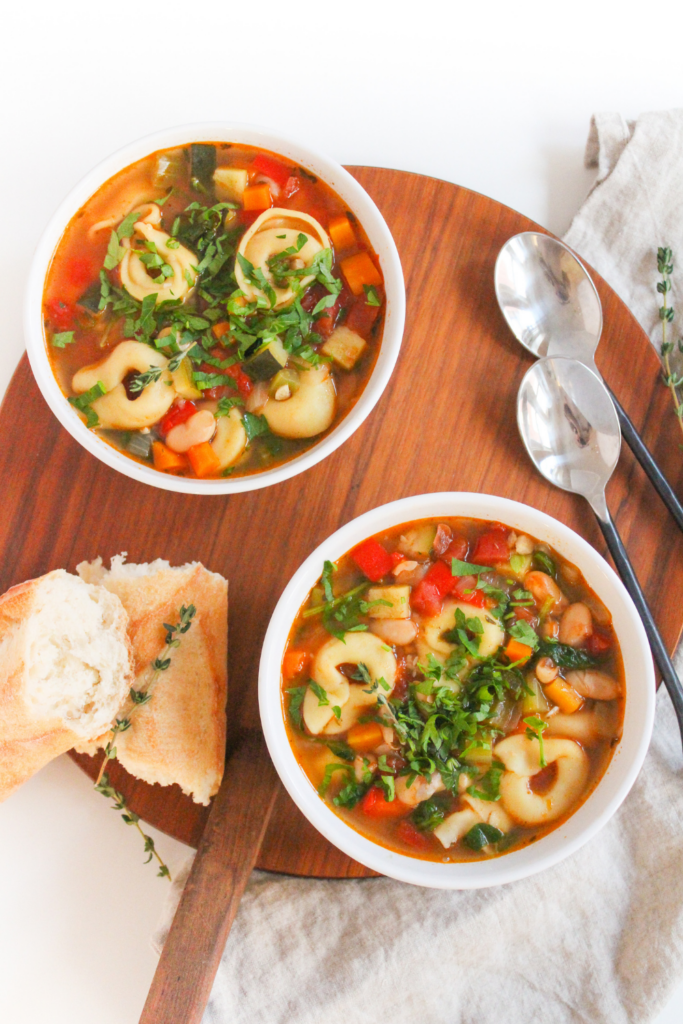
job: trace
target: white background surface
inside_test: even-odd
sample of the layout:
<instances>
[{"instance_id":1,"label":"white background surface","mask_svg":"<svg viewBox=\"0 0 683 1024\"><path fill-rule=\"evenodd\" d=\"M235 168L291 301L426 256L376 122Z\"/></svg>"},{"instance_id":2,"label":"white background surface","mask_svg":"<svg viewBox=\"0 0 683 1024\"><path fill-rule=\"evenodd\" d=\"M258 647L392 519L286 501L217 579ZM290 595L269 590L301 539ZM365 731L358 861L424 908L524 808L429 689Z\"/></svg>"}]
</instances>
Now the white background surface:
<instances>
[{"instance_id":1,"label":"white background surface","mask_svg":"<svg viewBox=\"0 0 683 1024\"><path fill-rule=\"evenodd\" d=\"M22 293L32 252L47 218L74 183L99 160L128 141L162 127L197 120L244 120L291 134L345 163L374 164L431 174L488 194L562 234L594 178L581 164L591 112L615 109L632 118L642 111L683 105L683 81L672 40L680 38L683 14L671 3L657 15L645 0L577 0L567 6L541 0L409 3L402 0L348 0L343 4L265 1L237 5L226 0L96 3L91 0L25 1L4 12L0 83L2 234L0 249L0 395L4 391L23 349L21 322ZM142 863L139 836L125 826L65 756L49 765L0 808L0 1021L15 1024L135 1024L157 961L148 943L168 885ZM682 985L656 1024L673 1024L683 1019ZM184 847L160 835L159 843L172 868L184 858Z\"/></svg>"}]
</instances>

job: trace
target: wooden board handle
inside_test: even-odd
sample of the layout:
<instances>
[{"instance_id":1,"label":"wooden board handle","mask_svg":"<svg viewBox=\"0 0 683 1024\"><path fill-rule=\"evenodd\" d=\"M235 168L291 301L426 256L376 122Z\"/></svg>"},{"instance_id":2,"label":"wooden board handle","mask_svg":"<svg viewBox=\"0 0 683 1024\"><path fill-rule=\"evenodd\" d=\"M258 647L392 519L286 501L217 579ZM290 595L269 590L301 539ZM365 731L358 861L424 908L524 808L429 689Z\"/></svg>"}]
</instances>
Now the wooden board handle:
<instances>
[{"instance_id":1,"label":"wooden board handle","mask_svg":"<svg viewBox=\"0 0 683 1024\"><path fill-rule=\"evenodd\" d=\"M173 1021L189 1024L200 1024L230 929L265 833L279 787L279 781L260 731L251 731L244 734L227 764L222 784L216 797L189 876L162 952L139 1024L168 1024Z\"/></svg>"}]
</instances>

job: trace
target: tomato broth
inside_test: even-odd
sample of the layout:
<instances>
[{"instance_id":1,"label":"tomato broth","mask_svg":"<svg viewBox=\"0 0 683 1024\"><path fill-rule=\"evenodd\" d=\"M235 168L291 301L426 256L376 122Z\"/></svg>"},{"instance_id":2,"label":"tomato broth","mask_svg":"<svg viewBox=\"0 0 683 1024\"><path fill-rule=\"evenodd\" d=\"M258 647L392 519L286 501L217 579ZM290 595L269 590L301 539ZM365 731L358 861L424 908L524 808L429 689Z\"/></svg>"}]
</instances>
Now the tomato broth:
<instances>
[{"instance_id":1,"label":"tomato broth","mask_svg":"<svg viewBox=\"0 0 683 1024\"><path fill-rule=\"evenodd\" d=\"M576 567L547 545L505 526L473 519L445 518L402 524L363 542L333 564L328 562L293 624L282 667L282 700L288 738L300 766L327 805L357 831L381 845L406 855L444 863L496 857L535 841L564 822L588 797L606 770L622 731L625 687L621 655L610 614Z\"/></svg>"},{"instance_id":2,"label":"tomato broth","mask_svg":"<svg viewBox=\"0 0 683 1024\"><path fill-rule=\"evenodd\" d=\"M385 306L383 280L378 258L357 218L325 181L280 155L244 145L206 142L155 152L111 177L73 217L57 247L45 282L44 325L48 356L60 388L88 426L125 455L167 473L206 479L255 473L287 461L314 445L340 422L356 402L370 377L381 343Z\"/></svg>"}]
</instances>

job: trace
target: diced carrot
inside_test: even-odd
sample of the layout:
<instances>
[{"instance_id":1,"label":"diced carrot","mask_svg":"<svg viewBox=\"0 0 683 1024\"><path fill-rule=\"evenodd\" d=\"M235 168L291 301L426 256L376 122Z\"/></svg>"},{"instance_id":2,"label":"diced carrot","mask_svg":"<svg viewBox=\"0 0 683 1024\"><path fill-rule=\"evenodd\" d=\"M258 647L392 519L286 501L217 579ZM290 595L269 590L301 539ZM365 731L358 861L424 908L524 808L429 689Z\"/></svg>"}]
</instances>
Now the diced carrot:
<instances>
[{"instance_id":1,"label":"diced carrot","mask_svg":"<svg viewBox=\"0 0 683 1024\"><path fill-rule=\"evenodd\" d=\"M533 653L533 648L513 638L511 638L508 643L503 653L508 657L511 662L527 662Z\"/></svg>"},{"instance_id":2,"label":"diced carrot","mask_svg":"<svg viewBox=\"0 0 683 1024\"><path fill-rule=\"evenodd\" d=\"M361 295L365 285L378 285L382 283L382 277L369 254L363 251L341 261L340 266L349 287L354 295Z\"/></svg>"},{"instance_id":3,"label":"diced carrot","mask_svg":"<svg viewBox=\"0 0 683 1024\"><path fill-rule=\"evenodd\" d=\"M562 713L571 714L578 710L583 704L583 699L566 680L558 677L551 683L543 687L545 694L553 703L557 705Z\"/></svg>"},{"instance_id":4,"label":"diced carrot","mask_svg":"<svg viewBox=\"0 0 683 1024\"><path fill-rule=\"evenodd\" d=\"M282 672L286 680L290 680L301 672L302 672L308 661L310 656L306 651L294 650L288 650L285 654L283 659Z\"/></svg>"},{"instance_id":5,"label":"diced carrot","mask_svg":"<svg viewBox=\"0 0 683 1024\"><path fill-rule=\"evenodd\" d=\"M372 750L384 742L383 732L379 724L375 722L354 725L349 731L347 738L347 743L352 749L358 753L367 752Z\"/></svg>"},{"instance_id":6,"label":"diced carrot","mask_svg":"<svg viewBox=\"0 0 683 1024\"><path fill-rule=\"evenodd\" d=\"M219 339L230 331L230 326L229 322L225 321L220 321L212 326L212 331L215 337Z\"/></svg>"},{"instance_id":7,"label":"diced carrot","mask_svg":"<svg viewBox=\"0 0 683 1024\"><path fill-rule=\"evenodd\" d=\"M243 205L245 211L261 211L272 207L272 198L269 186L265 183L256 185L248 186L243 193Z\"/></svg>"},{"instance_id":8,"label":"diced carrot","mask_svg":"<svg viewBox=\"0 0 683 1024\"><path fill-rule=\"evenodd\" d=\"M335 247L340 250L353 246L356 242L356 236L348 217L342 215L331 220L328 227L328 232L332 240Z\"/></svg>"},{"instance_id":9,"label":"diced carrot","mask_svg":"<svg viewBox=\"0 0 683 1024\"><path fill-rule=\"evenodd\" d=\"M178 472L188 467L188 459L182 454L177 453L168 448L162 441L154 441L152 446L154 466L158 470L166 472Z\"/></svg>"},{"instance_id":10,"label":"diced carrot","mask_svg":"<svg viewBox=\"0 0 683 1024\"><path fill-rule=\"evenodd\" d=\"M206 477L217 473L220 468L220 460L209 442L208 441L190 447L187 453L193 470L197 477Z\"/></svg>"}]
</instances>

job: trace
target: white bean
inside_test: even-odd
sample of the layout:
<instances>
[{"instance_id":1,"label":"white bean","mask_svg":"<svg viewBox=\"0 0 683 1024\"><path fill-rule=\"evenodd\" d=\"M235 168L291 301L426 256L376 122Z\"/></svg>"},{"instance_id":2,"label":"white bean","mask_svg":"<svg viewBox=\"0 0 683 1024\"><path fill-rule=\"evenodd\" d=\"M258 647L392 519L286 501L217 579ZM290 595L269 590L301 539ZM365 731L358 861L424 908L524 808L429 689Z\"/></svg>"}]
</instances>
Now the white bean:
<instances>
[{"instance_id":1,"label":"white bean","mask_svg":"<svg viewBox=\"0 0 683 1024\"><path fill-rule=\"evenodd\" d=\"M403 646L407 645L413 642L417 634L417 625L410 619L395 620L387 619L375 619L370 624L369 628L371 632L378 636L388 644Z\"/></svg>"},{"instance_id":2,"label":"white bean","mask_svg":"<svg viewBox=\"0 0 683 1024\"><path fill-rule=\"evenodd\" d=\"M560 642L574 647L578 646L593 633L593 628L591 612L587 605L581 602L577 602L570 605L564 612L560 621L559 632Z\"/></svg>"},{"instance_id":3,"label":"white bean","mask_svg":"<svg viewBox=\"0 0 683 1024\"><path fill-rule=\"evenodd\" d=\"M547 684L551 682L558 676L559 670L551 658L546 657L539 659L536 665L535 672L537 679L543 684Z\"/></svg>"},{"instance_id":4,"label":"white bean","mask_svg":"<svg viewBox=\"0 0 683 1024\"><path fill-rule=\"evenodd\" d=\"M185 453L193 446L209 441L215 433L216 421L212 413L205 409L197 412L187 420L171 429L166 438L166 444L169 448L178 453Z\"/></svg>"}]
</instances>

